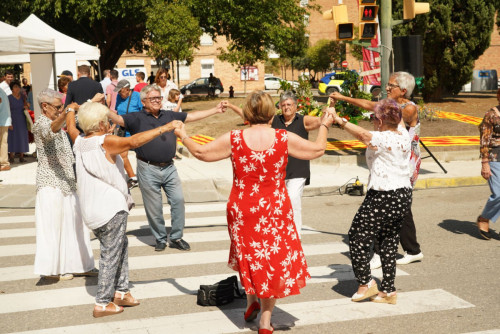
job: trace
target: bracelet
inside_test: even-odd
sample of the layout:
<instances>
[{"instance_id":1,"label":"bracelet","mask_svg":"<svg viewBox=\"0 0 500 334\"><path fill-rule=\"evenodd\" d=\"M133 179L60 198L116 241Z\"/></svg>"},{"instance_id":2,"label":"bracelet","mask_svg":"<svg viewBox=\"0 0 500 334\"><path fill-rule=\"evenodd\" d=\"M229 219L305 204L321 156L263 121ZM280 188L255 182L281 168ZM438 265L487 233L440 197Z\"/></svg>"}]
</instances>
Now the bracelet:
<instances>
[{"instance_id":1,"label":"bracelet","mask_svg":"<svg viewBox=\"0 0 500 334\"><path fill-rule=\"evenodd\" d=\"M489 163L489 161L481 161L481 163Z\"/></svg>"},{"instance_id":2,"label":"bracelet","mask_svg":"<svg viewBox=\"0 0 500 334\"><path fill-rule=\"evenodd\" d=\"M321 122L321 126L324 126L327 130L328 132L328 126L322 123Z\"/></svg>"},{"instance_id":3,"label":"bracelet","mask_svg":"<svg viewBox=\"0 0 500 334\"><path fill-rule=\"evenodd\" d=\"M159 134L162 135L161 126L159 129Z\"/></svg>"},{"instance_id":4,"label":"bracelet","mask_svg":"<svg viewBox=\"0 0 500 334\"><path fill-rule=\"evenodd\" d=\"M181 143L185 144L184 143L184 140L190 138L189 136L183 136L185 137L181 138Z\"/></svg>"}]
</instances>

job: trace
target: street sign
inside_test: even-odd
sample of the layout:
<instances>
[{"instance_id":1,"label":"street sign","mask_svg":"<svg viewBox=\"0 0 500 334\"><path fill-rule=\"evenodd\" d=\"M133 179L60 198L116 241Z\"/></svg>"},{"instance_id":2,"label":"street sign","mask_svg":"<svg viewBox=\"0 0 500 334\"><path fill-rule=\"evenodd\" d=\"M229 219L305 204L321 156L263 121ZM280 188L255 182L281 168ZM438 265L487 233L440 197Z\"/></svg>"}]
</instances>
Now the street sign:
<instances>
[{"instance_id":1,"label":"street sign","mask_svg":"<svg viewBox=\"0 0 500 334\"><path fill-rule=\"evenodd\" d=\"M348 67L348 63L347 60L343 60L345 61L342 61L341 65L343 66L341 67L347 68Z\"/></svg>"}]
</instances>

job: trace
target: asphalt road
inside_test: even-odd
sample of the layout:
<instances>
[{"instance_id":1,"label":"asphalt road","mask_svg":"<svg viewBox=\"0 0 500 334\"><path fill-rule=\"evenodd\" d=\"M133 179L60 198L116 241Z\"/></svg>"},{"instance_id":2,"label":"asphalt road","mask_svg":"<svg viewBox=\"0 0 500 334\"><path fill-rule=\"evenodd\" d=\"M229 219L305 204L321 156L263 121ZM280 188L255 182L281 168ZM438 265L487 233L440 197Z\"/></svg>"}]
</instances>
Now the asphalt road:
<instances>
[{"instance_id":1,"label":"asphalt road","mask_svg":"<svg viewBox=\"0 0 500 334\"><path fill-rule=\"evenodd\" d=\"M498 288L500 244L498 232L491 241L480 240L474 222L489 194L487 186L468 187L415 191L413 208L419 241L425 257L423 261L399 267L396 281L398 305L350 302L350 297L356 288L351 269L347 245L347 232L352 219L363 198L337 195L303 198L304 226L302 241L312 277L302 294L277 301L273 322L278 333L285 330L290 333L443 333L500 332L500 292ZM241 318L245 304L241 299L220 308L197 306L195 293L199 284L211 284L234 273L226 265L229 244L224 215L224 203L188 204L185 239L191 243L192 250L186 253L171 249L158 253L152 249L153 240L140 207L129 218L128 230L132 291L143 303L117 316L95 319L91 315L96 278L80 278L48 285L33 275L34 245L34 210L5 210L0 213L0 333L31 331L35 333L237 333L255 331L257 322L246 325ZM94 256L98 259L98 247L94 241ZM380 272L373 271L374 275L380 277Z\"/></svg>"}]
</instances>

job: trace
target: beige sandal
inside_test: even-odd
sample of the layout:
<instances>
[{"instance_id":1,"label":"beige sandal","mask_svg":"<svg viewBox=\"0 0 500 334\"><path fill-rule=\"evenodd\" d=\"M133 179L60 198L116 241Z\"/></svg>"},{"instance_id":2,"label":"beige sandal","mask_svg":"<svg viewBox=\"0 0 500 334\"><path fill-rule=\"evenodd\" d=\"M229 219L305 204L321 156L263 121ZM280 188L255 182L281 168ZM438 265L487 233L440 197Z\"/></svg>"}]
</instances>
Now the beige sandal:
<instances>
[{"instance_id":1,"label":"beige sandal","mask_svg":"<svg viewBox=\"0 0 500 334\"><path fill-rule=\"evenodd\" d=\"M93 313L93 317L97 318L122 313L124 310L122 306L119 306L112 302L111 302L106 305L107 304L102 304L96 303L95 305L100 308L102 308L100 310L95 308L94 307ZM110 309L108 309L108 306L113 307Z\"/></svg>"},{"instance_id":2,"label":"beige sandal","mask_svg":"<svg viewBox=\"0 0 500 334\"><path fill-rule=\"evenodd\" d=\"M125 292L119 291L115 291L115 296L113 300L113 303L120 306L128 306L130 307L137 306L141 303L133 297L130 292L131 291ZM119 297L117 297L117 294L119 294Z\"/></svg>"}]
</instances>

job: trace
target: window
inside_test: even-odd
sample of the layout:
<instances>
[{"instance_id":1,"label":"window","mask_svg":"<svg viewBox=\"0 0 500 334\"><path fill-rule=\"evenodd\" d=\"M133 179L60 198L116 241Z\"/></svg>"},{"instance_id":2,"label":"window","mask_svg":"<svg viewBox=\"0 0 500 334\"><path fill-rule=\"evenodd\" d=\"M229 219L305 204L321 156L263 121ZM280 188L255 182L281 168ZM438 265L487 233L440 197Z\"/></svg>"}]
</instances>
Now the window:
<instances>
[{"instance_id":1,"label":"window","mask_svg":"<svg viewBox=\"0 0 500 334\"><path fill-rule=\"evenodd\" d=\"M215 75L214 70L214 59L202 59L201 62L201 77L209 77L209 76L211 72L214 76Z\"/></svg>"},{"instance_id":2,"label":"window","mask_svg":"<svg viewBox=\"0 0 500 334\"><path fill-rule=\"evenodd\" d=\"M209 34L205 33L203 33L203 34L200 38L200 42L201 46L209 46L213 45L213 41L211 36Z\"/></svg>"}]
</instances>

